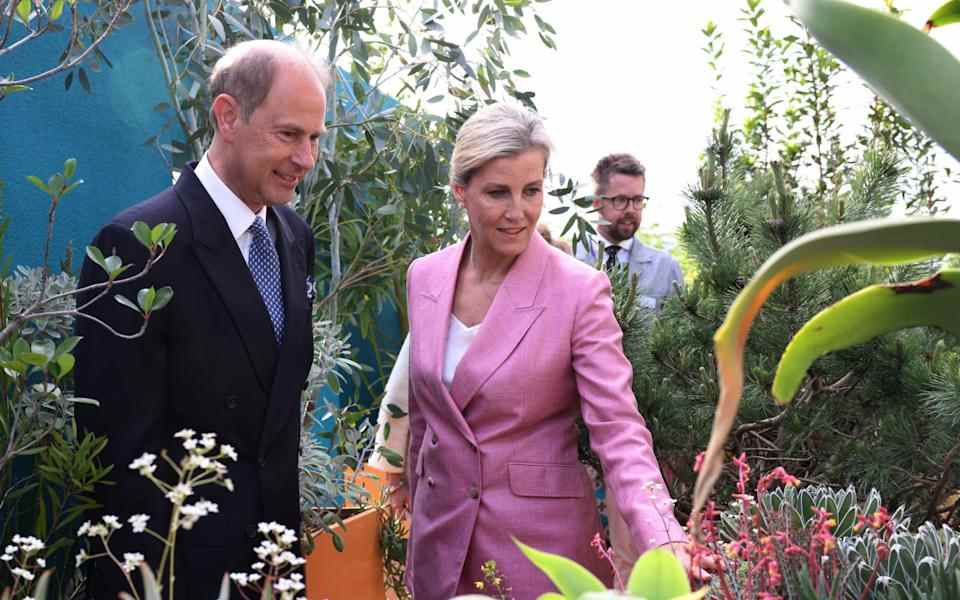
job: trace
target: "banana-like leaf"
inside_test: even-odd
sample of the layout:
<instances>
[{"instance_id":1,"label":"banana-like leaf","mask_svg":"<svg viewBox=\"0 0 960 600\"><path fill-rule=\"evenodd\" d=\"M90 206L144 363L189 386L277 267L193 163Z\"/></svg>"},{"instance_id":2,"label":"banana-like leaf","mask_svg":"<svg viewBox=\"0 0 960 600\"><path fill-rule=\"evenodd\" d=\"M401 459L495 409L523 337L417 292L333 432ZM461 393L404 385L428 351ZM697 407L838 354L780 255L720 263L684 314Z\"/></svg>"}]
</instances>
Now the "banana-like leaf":
<instances>
[{"instance_id":1,"label":"banana-like leaf","mask_svg":"<svg viewBox=\"0 0 960 600\"><path fill-rule=\"evenodd\" d=\"M655 548L644 553L635 563L627 584L627 590L630 594L651 600L670 600L678 596L689 594L691 590L687 576L680 560L669 550L662 548Z\"/></svg>"},{"instance_id":2,"label":"banana-like leaf","mask_svg":"<svg viewBox=\"0 0 960 600\"><path fill-rule=\"evenodd\" d=\"M960 62L938 42L912 26L884 13L838 0L788 0L794 13L821 45L850 67L904 116L941 145L956 158L960 159L960 104L957 100L957 91L960 87Z\"/></svg>"},{"instance_id":3,"label":"banana-like leaf","mask_svg":"<svg viewBox=\"0 0 960 600\"><path fill-rule=\"evenodd\" d=\"M871 220L825 228L803 236L783 247L764 263L732 304L724 322L714 336L716 361L720 383L720 394L711 435L694 492L693 518L695 525L722 468L724 444L737 414L743 386L743 349L752 323L766 299L779 284L797 274L822 268L860 263L888 265L908 262L959 251L960 247L960 220L933 218Z\"/></svg>"},{"instance_id":4,"label":"banana-like leaf","mask_svg":"<svg viewBox=\"0 0 960 600\"><path fill-rule=\"evenodd\" d=\"M949 0L935 11L926 22L924 27L925 31L929 31L933 28L960 22L960 0Z\"/></svg>"},{"instance_id":5,"label":"banana-like leaf","mask_svg":"<svg viewBox=\"0 0 960 600\"><path fill-rule=\"evenodd\" d=\"M606 586L589 571L574 561L562 556L540 551L514 540L526 557L545 573L565 598L576 599L587 592L606 592Z\"/></svg>"},{"instance_id":6,"label":"banana-like leaf","mask_svg":"<svg viewBox=\"0 0 960 600\"><path fill-rule=\"evenodd\" d=\"M786 403L792 400L812 362L824 354L865 342L885 333L916 326L935 326L960 336L960 270L944 270L925 280L903 284L871 286L853 294L822 311L805 324L792 339L781 358L773 386L773 393L778 402Z\"/></svg>"}]
</instances>

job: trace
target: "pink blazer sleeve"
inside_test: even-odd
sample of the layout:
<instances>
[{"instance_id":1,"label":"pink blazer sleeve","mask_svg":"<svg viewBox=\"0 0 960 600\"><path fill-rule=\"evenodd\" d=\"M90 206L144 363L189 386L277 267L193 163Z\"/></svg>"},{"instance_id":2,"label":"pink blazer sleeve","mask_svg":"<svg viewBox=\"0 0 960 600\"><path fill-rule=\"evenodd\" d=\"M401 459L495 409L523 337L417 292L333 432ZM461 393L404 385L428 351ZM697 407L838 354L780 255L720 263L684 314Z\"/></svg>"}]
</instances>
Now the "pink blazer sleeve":
<instances>
[{"instance_id":1,"label":"pink blazer sleeve","mask_svg":"<svg viewBox=\"0 0 960 600\"><path fill-rule=\"evenodd\" d=\"M668 494L654 454L651 435L638 411L632 388L632 367L622 352L622 332L613 314L609 280L605 274L597 271L581 289L572 336L572 360L581 401L582 415L590 433L591 445L601 460L605 479L612 490L639 552L673 541L686 541L687 536L673 515L673 501Z\"/></svg>"}]
</instances>

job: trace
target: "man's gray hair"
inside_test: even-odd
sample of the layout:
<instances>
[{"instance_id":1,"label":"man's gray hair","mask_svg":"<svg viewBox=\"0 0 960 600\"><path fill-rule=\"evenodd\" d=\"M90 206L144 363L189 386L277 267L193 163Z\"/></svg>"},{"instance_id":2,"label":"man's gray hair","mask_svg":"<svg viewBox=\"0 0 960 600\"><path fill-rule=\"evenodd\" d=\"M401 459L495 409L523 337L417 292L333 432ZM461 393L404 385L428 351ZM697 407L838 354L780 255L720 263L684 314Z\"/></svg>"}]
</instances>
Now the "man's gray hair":
<instances>
[{"instance_id":1,"label":"man's gray hair","mask_svg":"<svg viewBox=\"0 0 960 600\"><path fill-rule=\"evenodd\" d=\"M474 173L489 161L518 154L535 147L541 149L545 156L545 166L549 160L552 144L541 117L529 110L519 106L501 103L486 106L474 114L463 124L458 133L451 161L450 176L450 184L466 186Z\"/></svg>"},{"instance_id":2,"label":"man's gray hair","mask_svg":"<svg viewBox=\"0 0 960 600\"><path fill-rule=\"evenodd\" d=\"M297 46L273 40L250 40L231 47L216 63L209 78L208 87L211 101L221 94L227 94L235 99L239 105L241 115L244 121L248 121L253 112L263 103L271 88L278 58L299 59L313 68L324 89L328 89L332 78L330 70L325 62L311 55ZM216 124L211 105L210 118L215 129Z\"/></svg>"}]
</instances>

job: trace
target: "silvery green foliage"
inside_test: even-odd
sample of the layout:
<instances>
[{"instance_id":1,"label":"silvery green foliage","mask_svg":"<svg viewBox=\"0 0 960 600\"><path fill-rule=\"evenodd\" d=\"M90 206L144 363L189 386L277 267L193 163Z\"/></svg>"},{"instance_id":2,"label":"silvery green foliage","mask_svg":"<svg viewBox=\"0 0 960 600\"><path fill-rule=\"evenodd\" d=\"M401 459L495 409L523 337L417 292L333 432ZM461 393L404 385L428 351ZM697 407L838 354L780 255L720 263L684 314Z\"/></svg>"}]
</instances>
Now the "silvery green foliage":
<instances>
[{"instance_id":1,"label":"silvery green foliage","mask_svg":"<svg viewBox=\"0 0 960 600\"><path fill-rule=\"evenodd\" d=\"M789 486L769 490L761 496L759 514L765 528L770 531L778 530L783 521L783 517L787 516L792 531L800 531L809 528L815 520L814 508L825 510L833 516L837 523L833 531L834 536L839 539L856 535L853 529L859 515L871 515L881 507L882 499L878 491L874 489L869 492L863 502L859 502L856 491L852 485L844 489L836 489L825 486L808 486L800 488ZM721 530L727 539L737 539L739 513L739 501L731 509L721 514ZM906 531L910 520L904 517L904 510L902 507L891 515L891 519L898 531Z\"/></svg>"},{"instance_id":2,"label":"silvery green foliage","mask_svg":"<svg viewBox=\"0 0 960 600\"><path fill-rule=\"evenodd\" d=\"M10 314L23 314L40 299L43 269L39 267L18 266L13 276L6 282L7 292L10 302ZM25 323L19 334L28 339L47 338L58 342L70 335L73 319L69 314L32 320ZM48 298L76 290L77 281L72 275L62 272L57 274L50 274L47 279L44 297ZM44 312L74 311L76 306L74 296L70 295L47 303L44 307Z\"/></svg>"},{"instance_id":3,"label":"silvery green foliage","mask_svg":"<svg viewBox=\"0 0 960 600\"><path fill-rule=\"evenodd\" d=\"M946 525L940 527L928 522L920 526L916 533L899 529L889 541L890 557L880 562L877 576L878 589L872 597L882 600L938 600L958 597L955 593L960 593L958 574L960 567L960 534ZM846 598L858 598L878 561L878 547L882 542L872 531L866 535L839 539L838 548L849 574L846 583Z\"/></svg>"},{"instance_id":4,"label":"silvery green foliage","mask_svg":"<svg viewBox=\"0 0 960 600\"><path fill-rule=\"evenodd\" d=\"M299 469L301 513L307 526L324 530L337 518L327 509L336 509L348 502L354 503L364 499L364 489L352 483L347 474L362 462L363 453L372 438L371 427L365 419L350 426L343 425L351 407L342 408L321 401L319 395L321 390L332 383L337 384L353 371L362 368L349 358L350 346L339 325L319 319L313 324L314 344L314 358L302 397L303 420ZM338 443L338 452L330 453L331 442L317 436L316 426L342 433L343 440Z\"/></svg>"}]
</instances>

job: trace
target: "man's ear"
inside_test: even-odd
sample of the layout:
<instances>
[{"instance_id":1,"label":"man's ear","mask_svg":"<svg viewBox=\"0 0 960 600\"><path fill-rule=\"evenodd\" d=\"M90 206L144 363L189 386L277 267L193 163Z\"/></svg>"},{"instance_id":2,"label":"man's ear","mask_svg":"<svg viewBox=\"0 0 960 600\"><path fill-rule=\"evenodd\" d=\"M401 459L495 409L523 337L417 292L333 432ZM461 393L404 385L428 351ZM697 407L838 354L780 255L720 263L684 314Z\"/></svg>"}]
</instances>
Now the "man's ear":
<instances>
[{"instance_id":1,"label":"man's ear","mask_svg":"<svg viewBox=\"0 0 960 600\"><path fill-rule=\"evenodd\" d=\"M220 94L213 100L212 107L212 113L217 125L217 132L227 138L230 138L242 118L239 104L233 97L228 94Z\"/></svg>"}]
</instances>

